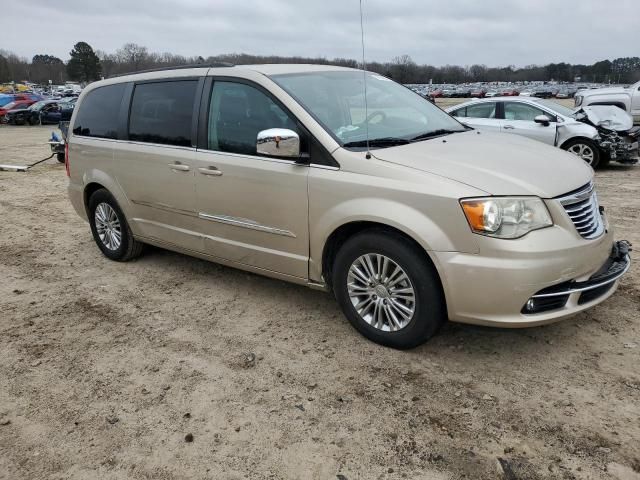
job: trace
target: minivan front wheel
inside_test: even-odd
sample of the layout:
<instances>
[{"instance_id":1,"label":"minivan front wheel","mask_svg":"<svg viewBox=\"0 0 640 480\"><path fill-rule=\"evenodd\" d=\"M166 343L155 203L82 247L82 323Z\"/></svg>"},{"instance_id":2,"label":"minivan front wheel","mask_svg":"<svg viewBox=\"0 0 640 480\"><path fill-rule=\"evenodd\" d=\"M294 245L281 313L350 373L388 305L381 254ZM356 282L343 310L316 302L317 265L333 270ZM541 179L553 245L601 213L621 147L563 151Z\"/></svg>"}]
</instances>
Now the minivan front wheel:
<instances>
[{"instance_id":1,"label":"minivan front wheel","mask_svg":"<svg viewBox=\"0 0 640 480\"><path fill-rule=\"evenodd\" d=\"M353 326L366 337L377 343L399 349L408 349L423 343L435 334L446 318L446 309L441 287L437 273L423 251L401 235L390 232L373 230L361 233L347 240L336 255L333 272L333 287L335 295L345 315Z\"/></svg>"},{"instance_id":2,"label":"minivan front wheel","mask_svg":"<svg viewBox=\"0 0 640 480\"><path fill-rule=\"evenodd\" d=\"M126 219L123 213L112 194L104 189L99 189L91 195L88 204L88 213L92 234L97 245L105 256L116 261L127 261L137 257L142 253L143 244L134 238Z\"/></svg>"}]
</instances>

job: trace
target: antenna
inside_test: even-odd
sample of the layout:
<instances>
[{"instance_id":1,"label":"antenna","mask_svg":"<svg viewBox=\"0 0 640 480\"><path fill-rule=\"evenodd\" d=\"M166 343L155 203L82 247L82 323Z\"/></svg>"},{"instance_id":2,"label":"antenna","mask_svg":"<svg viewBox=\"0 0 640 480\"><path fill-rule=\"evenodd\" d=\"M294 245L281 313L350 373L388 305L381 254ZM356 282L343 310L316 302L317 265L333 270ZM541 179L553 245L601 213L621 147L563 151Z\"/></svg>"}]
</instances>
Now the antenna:
<instances>
[{"instance_id":1,"label":"antenna","mask_svg":"<svg viewBox=\"0 0 640 480\"><path fill-rule=\"evenodd\" d=\"M359 0L360 10L361 37L362 53L362 66L364 86L364 94L365 116L366 142L366 158L370 160L371 156L369 142L368 110L367 93L366 71L365 54L364 34L363 21L363 12L362 1L364 0Z\"/></svg>"}]
</instances>

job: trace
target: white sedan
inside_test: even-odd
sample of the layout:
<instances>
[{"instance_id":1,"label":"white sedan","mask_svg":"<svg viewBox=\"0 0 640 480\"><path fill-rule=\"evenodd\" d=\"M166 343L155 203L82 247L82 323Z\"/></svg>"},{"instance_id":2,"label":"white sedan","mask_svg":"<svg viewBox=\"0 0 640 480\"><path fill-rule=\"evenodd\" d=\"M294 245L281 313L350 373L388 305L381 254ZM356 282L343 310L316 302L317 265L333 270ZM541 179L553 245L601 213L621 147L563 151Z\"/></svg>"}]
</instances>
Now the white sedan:
<instances>
[{"instance_id":1,"label":"white sedan","mask_svg":"<svg viewBox=\"0 0 640 480\"><path fill-rule=\"evenodd\" d=\"M574 116L574 111L555 102L533 97L496 97L492 98L475 100L447 108L446 111L463 123L480 129L498 132L518 134L564 149L581 157L594 168L599 164L601 152L598 145L599 135L598 131L595 127L579 121Z\"/></svg>"}]
</instances>

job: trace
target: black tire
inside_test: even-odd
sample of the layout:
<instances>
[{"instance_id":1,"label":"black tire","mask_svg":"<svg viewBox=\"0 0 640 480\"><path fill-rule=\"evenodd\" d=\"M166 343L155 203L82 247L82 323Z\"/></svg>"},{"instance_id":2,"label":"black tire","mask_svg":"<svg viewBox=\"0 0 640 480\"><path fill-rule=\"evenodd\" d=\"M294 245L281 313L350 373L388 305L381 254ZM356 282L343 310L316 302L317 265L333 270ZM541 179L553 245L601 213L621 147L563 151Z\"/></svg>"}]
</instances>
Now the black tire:
<instances>
[{"instance_id":1,"label":"black tire","mask_svg":"<svg viewBox=\"0 0 640 480\"><path fill-rule=\"evenodd\" d=\"M65 153L64 153L61 152L56 154L57 161L61 163L65 163Z\"/></svg>"},{"instance_id":2,"label":"black tire","mask_svg":"<svg viewBox=\"0 0 640 480\"><path fill-rule=\"evenodd\" d=\"M104 255L108 258L115 261L129 261L141 255L144 244L136 240L133 235L124 214L112 194L105 189L99 189L91 195L88 204L88 213L89 221L94 240ZM121 236L118 248L109 248L105 242L100 237L96 223L96 210L100 204L106 204L112 209L119 223Z\"/></svg>"},{"instance_id":3,"label":"black tire","mask_svg":"<svg viewBox=\"0 0 640 480\"><path fill-rule=\"evenodd\" d=\"M599 161L598 166L600 168L605 167L609 165L612 159L610 153L601 150L600 153Z\"/></svg>"},{"instance_id":4,"label":"black tire","mask_svg":"<svg viewBox=\"0 0 640 480\"><path fill-rule=\"evenodd\" d=\"M587 147L593 152L593 156L591 161L585 160L593 169L597 168L600 162L600 151L597 145L592 141L588 139L584 138L576 138L568 141L562 145L562 149L568 151L577 155L576 150L581 146Z\"/></svg>"},{"instance_id":5,"label":"black tire","mask_svg":"<svg viewBox=\"0 0 640 480\"><path fill-rule=\"evenodd\" d=\"M402 235L382 230L373 229L362 232L348 239L342 246L335 257L332 273L332 283L335 296L343 312L352 325L363 335L370 340L379 344L398 349L409 349L422 344L435 334L447 318L446 305L439 277L435 268L424 251ZM367 254L381 254L394 262L402 269L409 279L415 295L414 313L405 327L395 331L384 331L373 326L360 316L351 300L347 286L350 266L360 257ZM386 321L388 326L388 316Z\"/></svg>"}]
</instances>

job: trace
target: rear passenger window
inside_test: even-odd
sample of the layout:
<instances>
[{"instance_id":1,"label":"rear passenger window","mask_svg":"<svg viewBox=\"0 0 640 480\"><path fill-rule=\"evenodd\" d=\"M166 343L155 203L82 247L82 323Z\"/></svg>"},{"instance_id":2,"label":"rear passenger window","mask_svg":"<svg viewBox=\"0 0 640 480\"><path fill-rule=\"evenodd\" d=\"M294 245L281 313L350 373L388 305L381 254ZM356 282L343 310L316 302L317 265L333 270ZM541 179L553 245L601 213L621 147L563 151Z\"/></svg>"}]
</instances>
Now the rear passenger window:
<instances>
[{"instance_id":1,"label":"rear passenger window","mask_svg":"<svg viewBox=\"0 0 640 480\"><path fill-rule=\"evenodd\" d=\"M73 127L73 134L77 135L101 138L116 139L118 127L118 116L124 92L126 87L126 83L121 83L97 88L88 93L80 105Z\"/></svg>"},{"instance_id":2,"label":"rear passenger window","mask_svg":"<svg viewBox=\"0 0 640 480\"><path fill-rule=\"evenodd\" d=\"M181 146L191 146L191 130L197 82L196 80L180 80L139 84L135 86L130 112L129 129L129 140Z\"/></svg>"},{"instance_id":3,"label":"rear passenger window","mask_svg":"<svg viewBox=\"0 0 640 480\"><path fill-rule=\"evenodd\" d=\"M466 117L471 118L475 118L494 119L496 116L496 102L490 102L486 103L481 103L473 105L466 106Z\"/></svg>"}]
</instances>

